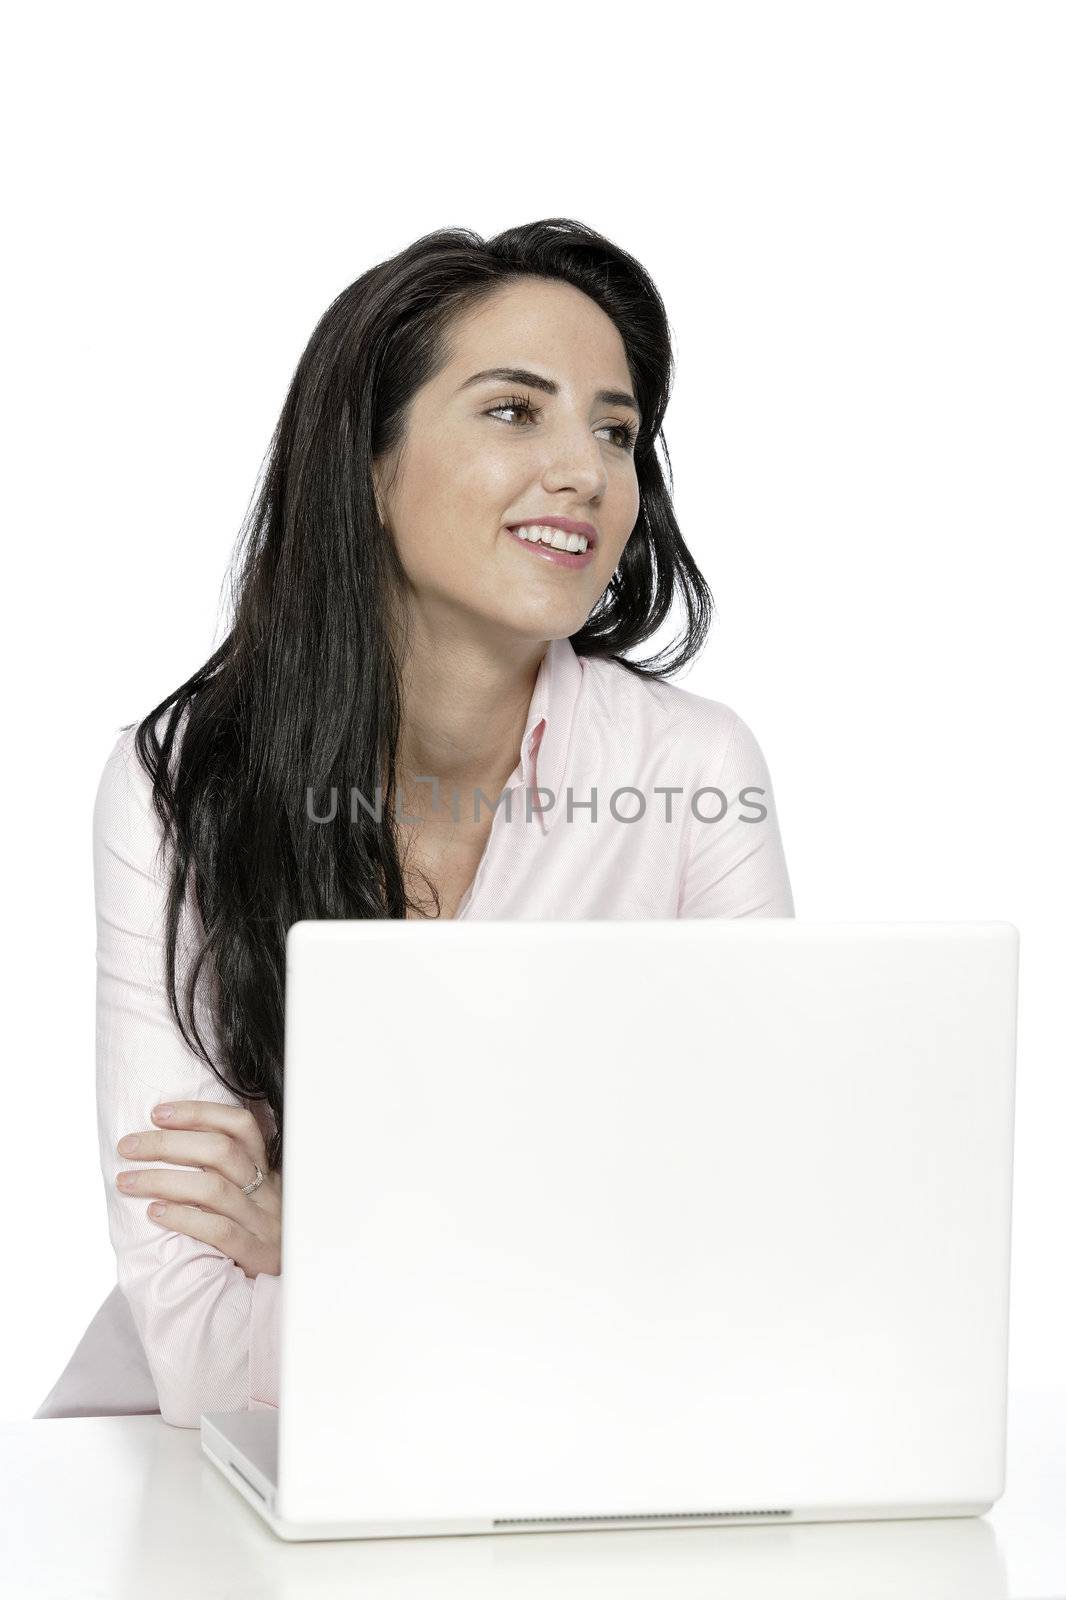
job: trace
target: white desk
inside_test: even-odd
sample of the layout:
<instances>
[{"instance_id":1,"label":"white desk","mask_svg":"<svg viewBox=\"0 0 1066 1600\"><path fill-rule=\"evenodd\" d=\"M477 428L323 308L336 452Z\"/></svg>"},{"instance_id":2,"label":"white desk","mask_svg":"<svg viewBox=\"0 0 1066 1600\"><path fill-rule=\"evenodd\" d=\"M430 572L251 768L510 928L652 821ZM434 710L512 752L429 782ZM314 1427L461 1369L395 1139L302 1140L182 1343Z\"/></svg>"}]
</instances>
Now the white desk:
<instances>
[{"instance_id":1,"label":"white desk","mask_svg":"<svg viewBox=\"0 0 1066 1600\"><path fill-rule=\"evenodd\" d=\"M0 1425L0 1485L3 1522L0 1591L24 1600L167 1599L172 1596L312 1600L343 1595L515 1600L534 1594L558 1600L637 1596L777 1600L1063 1600L1066 1595L1066 1390L1059 1394L1012 1393L1009 1407L1007 1492L985 1517L884 1522L577 1532L290 1544L276 1538L202 1454L198 1430L172 1429L156 1417L24 1421Z\"/></svg>"}]
</instances>

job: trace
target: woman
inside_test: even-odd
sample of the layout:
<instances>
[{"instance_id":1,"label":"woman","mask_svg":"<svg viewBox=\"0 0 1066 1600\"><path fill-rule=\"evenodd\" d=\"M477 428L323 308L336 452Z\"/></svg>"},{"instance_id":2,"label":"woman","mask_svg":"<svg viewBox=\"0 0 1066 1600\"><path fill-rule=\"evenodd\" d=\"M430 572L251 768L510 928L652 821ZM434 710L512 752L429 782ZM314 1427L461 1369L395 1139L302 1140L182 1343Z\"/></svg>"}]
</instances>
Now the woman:
<instances>
[{"instance_id":1,"label":"woman","mask_svg":"<svg viewBox=\"0 0 1066 1600\"><path fill-rule=\"evenodd\" d=\"M103 771L94 814L98 947L98 1098L101 1151L119 1279L151 1368L164 1421L197 1427L201 1412L276 1405L280 1257L285 933L293 920L356 917L592 918L793 916L793 905L767 768L752 733L730 708L666 682L705 642L713 600L675 521L657 453L673 370L668 322L655 286L636 261L587 226L551 218L484 240L464 230L439 230L368 272L337 297L316 327L290 385L250 522L229 637L203 668L119 739ZM640 664L628 658L677 607L683 618L675 646Z\"/></svg>"}]
</instances>

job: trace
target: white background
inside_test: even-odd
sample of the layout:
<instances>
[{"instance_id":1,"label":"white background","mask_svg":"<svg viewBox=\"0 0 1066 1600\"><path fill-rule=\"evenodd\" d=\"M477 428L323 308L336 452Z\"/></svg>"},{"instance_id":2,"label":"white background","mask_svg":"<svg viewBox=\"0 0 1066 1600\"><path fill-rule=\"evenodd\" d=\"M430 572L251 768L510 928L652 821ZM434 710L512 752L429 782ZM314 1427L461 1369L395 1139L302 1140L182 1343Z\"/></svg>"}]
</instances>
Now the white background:
<instances>
[{"instance_id":1,"label":"white background","mask_svg":"<svg viewBox=\"0 0 1066 1600\"><path fill-rule=\"evenodd\" d=\"M1063 508L1066 8L1059 4L541 5L360 9L301 5L28 6L4 25L1 107L4 158L3 609L5 1046L1 1175L6 1312L0 1337L0 1419L31 1416L115 1279L96 1144L91 809L102 764L118 733L198 668L224 634L226 566L292 371L325 305L364 269L435 227L460 224L484 235L539 216L574 216L642 259L662 290L674 331L679 371L666 426L681 524L719 605L710 644L683 684L735 707L754 730L768 759L800 919L1009 919L1022 930L1010 1365L1015 1385L1063 1382L1063 890Z\"/></svg>"}]
</instances>

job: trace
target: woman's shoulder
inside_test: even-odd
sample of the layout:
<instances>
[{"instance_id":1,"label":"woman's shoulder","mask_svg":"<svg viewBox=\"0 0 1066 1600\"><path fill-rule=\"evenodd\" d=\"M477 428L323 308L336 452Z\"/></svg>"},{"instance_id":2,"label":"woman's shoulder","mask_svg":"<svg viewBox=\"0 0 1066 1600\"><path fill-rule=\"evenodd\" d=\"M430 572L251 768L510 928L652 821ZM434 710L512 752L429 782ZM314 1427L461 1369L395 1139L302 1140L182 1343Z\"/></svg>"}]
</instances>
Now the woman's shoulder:
<instances>
[{"instance_id":1,"label":"woman's shoulder","mask_svg":"<svg viewBox=\"0 0 1066 1600\"><path fill-rule=\"evenodd\" d=\"M658 741L670 741L673 747L692 754L705 764L709 753L718 751L724 754L729 745L755 738L750 729L730 703L692 691L669 679L655 679L639 675L612 658L584 658L584 683L594 715L613 721L622 742L630 731L644 730Z\"/></svg>"},{"instance_id":2,"label":"woman's shoulder","mask_svg":"<svg viewBox=\"0 0 1066 1600\"><path fill-rule=\"evenodd\" d=\"M116 834L136 837L156 848L162 829L153 803L153 781L138 748L138 730L147 719L124 726L114 738L98 776L93 812L94 832L98 839ZM158 741L163 741L172 712L168 710L158 715L151 725ZM175 740L177 746L185 724L184 712Z\"/></svg>"},{"instance_id":3,"label":"woman's shoulder","mask_svg":"<svg viewBox=\"0 0 1066 1600\"><path fill-rule=\"evenodd\" d=\"M138 738L141 728L150 725L147 715L138 721L124 725L114 737L104 763L104 774L111 768L130 770L138 767L147 779L148 775L138 749ZM167 708L154 717L150 724L156 742L162 745L174 715L173 708ZM188 720L189 705L185 705L179 715L171 761L178 749Z\"/></svg>"}]
</instances>

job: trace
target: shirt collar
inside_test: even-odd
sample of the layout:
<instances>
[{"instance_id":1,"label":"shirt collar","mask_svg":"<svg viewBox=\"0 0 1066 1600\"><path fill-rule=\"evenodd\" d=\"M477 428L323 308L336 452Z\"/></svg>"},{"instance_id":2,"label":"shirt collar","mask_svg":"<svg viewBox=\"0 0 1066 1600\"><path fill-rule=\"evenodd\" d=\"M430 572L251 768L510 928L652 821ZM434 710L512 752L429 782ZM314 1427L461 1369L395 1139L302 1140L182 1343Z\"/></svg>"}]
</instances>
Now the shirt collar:
<instances>
[{"instance_id":1,"label":"shirt collar","mask_svg":"<svg viewBox=\"0 0 1066 1600\"><path fill-rule=\"evenodd\" d=\"M547 832L565 805L564 787L578 696L583 678L583 663L567 637L550 641L543 657L529 707L521 748L521 772L524 786L550 790L555 802L549 808L549 796L536 796L535 808L539 808L542 798L545 809L539 812L542 828Z\"/></svg>"}]
</instances>

